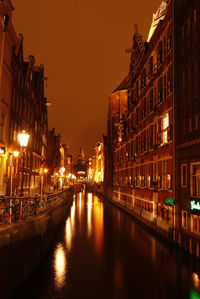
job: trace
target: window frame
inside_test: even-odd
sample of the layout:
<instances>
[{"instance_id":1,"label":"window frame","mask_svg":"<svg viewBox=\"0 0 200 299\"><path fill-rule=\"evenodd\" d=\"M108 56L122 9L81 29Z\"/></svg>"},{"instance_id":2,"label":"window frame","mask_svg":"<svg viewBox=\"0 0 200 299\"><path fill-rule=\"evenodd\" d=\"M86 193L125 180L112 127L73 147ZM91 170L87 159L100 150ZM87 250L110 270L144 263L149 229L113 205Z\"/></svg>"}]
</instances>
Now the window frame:
<instances>
[{"instance_id":1,"label":"window frame","mask_svg":"<svg viewBox=\"0 0 200 299\"><path fill-rule=\"evenodd\" d=\"M181 188L187 188L188 186L187 171L187 164L186 163L182 163L181 166ZM183 168L185 167L186 168L185 173L186 176L185 179L186 184L184 186L183 172Z\"/></svg>"}]
</instances>

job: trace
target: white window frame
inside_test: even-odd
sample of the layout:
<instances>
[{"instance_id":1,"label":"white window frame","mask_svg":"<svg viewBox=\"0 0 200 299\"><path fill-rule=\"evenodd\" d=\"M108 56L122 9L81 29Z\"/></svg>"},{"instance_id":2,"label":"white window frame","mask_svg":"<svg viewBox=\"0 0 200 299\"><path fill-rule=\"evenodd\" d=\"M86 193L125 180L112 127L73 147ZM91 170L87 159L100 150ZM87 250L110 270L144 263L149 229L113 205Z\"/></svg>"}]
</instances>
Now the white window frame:
<instances>
[{"instance_id":1,"label":"white window frame","mask_svg":"<svg viewBox=\"0 0 200 299\"><path fill-rule=\"evenodd\" d=\"M191 196L196 198L200 198L200 190L198 190L198 183L197 186L197 194L199 194L199 196L193 195L194 194L193 189L193 177L192 172L194 164L195 165L200 165L200 162L193 162L195 163L190 163L190 194Z\"/></svg>"},{"instance_id":2,"label":"white window frame","mask_svg":"<svg viewBox=\"0 0 200 299\"><path fill-rule=\"evenodd\" d=\"M163 116L162 121L162 143L164 144L168 143L168 133L167 129L169 126L169 114L167 113Z\"/></svg>"}]
</instances>

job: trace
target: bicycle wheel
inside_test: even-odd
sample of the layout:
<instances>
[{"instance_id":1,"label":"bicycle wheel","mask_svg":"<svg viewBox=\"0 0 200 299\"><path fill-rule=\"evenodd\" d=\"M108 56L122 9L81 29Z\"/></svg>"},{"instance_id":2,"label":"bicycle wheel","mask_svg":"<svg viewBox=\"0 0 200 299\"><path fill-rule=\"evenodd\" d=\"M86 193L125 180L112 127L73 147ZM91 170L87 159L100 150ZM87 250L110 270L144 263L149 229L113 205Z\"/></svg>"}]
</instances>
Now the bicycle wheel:
<instances>
[{"instance_id":1,"label":"bicycle wheel","mask_svg":"<svg viewBox=\"0 0 200 299\"><path fill-rule=\"evenodd\" d=\"M10 219L10 215L6 212L7 213L3 213L1 216L1 221L5 223L9 223Z\"/></svg>"}]
</instances>

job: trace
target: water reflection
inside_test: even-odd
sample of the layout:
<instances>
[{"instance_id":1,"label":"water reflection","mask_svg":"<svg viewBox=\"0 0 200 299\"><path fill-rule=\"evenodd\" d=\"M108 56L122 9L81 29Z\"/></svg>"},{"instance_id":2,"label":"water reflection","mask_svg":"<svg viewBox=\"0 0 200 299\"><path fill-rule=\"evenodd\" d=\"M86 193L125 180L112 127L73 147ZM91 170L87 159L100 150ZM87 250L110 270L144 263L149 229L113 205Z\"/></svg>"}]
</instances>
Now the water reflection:
<instances>
[{"instance_id":1,"label":"water reflection","mask_svg":"<svg viewBox=\"0 0 200 299\"><path fill-rule=\"evenodd\" d=\"M45 296L39 294L33 298L92 298L119 299L123 298L182 299L200 299L200 282L199 267L196 262L192 264L191 259L187 259L178 251L169 247L151 234L127 215L91 193L78 193L74 198L70 213L66 220L64 228L60 233L53 250L53 259L46 264L51 265L51 269L47 268L43 275L39 276L37 289L40 290L46 286ZM35 281L28 289L35 288ZM54 284L50 283L54 280Z\"/></svg>"},{"instance_id":2,"label":"water reflection","mask_svg":"<svg viewBox=\"0 0 200 299\"><path fill-rule=\"evenodd\" d=\"M114 283L116 290L119 290L123 285L123 278L122 269L122 265L119 260L117 260L115 261L114 272Z\"/></svg>"},{"instance_id":3,"label":"water reflection","mask_svg":"<svg viewBox=\"0 0 200 299\"><path fill-rule=\"evenodd\" d=\"M104 221L103 214L104 210L103 207L103 203L99 200L97 196L94 196L93 201L94 199L94 209L93 207L94 213L94 239L95 251L98 257L101 257L102 253L104 232Z\"/></svg>"},{"instance_id":4,"label":"water reflection","mask_svg":"<svg viewBox=\"0 0 200 299\"><path fill-rule=\"evenodd\" d=\"M66 264L67 266L65 252L62 244L60 243L59 242L55 250L54 259L54 263L55 281L55 285L57 288L58 289L62 288L65 282L66 274Z\"/></svg>"},{"instance_id":5,"label":"water reflection","mask_svg":"<svg viewBox=\"0 0 200 299\"><path fill-rule=\"evenodd\" d=\"M91 216L92 208L92 193L88 193L87 196L87 216L88 232L88 237L90 237L92 232L92 220L91 218L92 214Z\"/></svg>"}]
</instances>

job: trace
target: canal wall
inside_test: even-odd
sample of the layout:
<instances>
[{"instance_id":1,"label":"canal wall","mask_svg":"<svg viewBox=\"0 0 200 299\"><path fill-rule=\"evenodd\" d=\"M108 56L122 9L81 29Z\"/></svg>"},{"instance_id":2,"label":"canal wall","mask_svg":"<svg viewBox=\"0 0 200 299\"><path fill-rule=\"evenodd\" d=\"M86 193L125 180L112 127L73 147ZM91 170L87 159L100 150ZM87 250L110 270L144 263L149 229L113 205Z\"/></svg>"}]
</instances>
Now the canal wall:
<instances>
[{"instance_id":1,"label":"canal wall","mask_svg":"<svg viewBox=\"0 0 200 299\"><path fill-rule=\"evenodd\" d=\"M162 227L157 225L157 222L149 221L148 217L145 218L145 211L141 211L141 209L134 209L125 204L122 200L118 201L116 199L113 195L113 191L112 188L107 188L106 190L100 186L88 186L86 191L95 193L111 202L112 204L128 213L145 226L149 230L153 233L160 237L169 244L173 245L189 254L198 259L200 258L200 239L196 234L189 232L181 230L174 230L167 228L167 226L163 227L166 229L162 229Z\"/></svg>"},{"instance_id":2,"label":"canal wall","mask_svg":"<svg viewBox=\"0 0 200 299\"><path fill-rule=\"evenodd\" d=\"M76 190L71 189L66 192L66 196L62 199L50 210L40 216L28 217L24 220L0 227L0 269L1 267L0 276L0 298L10 298L20 287L37 266L47 250L61 223L65 218L71 206L73 199L73 193L79 191L77 187Z\"/></svg>"}]
</instances>

